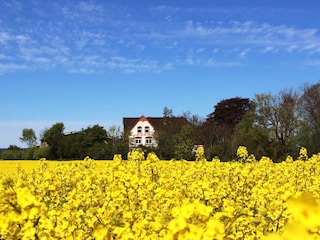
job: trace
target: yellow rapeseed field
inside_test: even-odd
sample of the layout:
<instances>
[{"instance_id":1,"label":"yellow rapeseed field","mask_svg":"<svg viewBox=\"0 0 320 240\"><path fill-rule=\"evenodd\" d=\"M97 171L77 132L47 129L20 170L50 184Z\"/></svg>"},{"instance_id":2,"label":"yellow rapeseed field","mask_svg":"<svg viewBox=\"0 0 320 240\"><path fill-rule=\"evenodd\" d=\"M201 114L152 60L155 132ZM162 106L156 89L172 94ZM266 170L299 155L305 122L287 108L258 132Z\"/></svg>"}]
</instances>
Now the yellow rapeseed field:
<instances>
[{"instance_id":1,"label":"yellow rapeseed field","mask_svg":"<svg viewBox=\"0 0 320 240\"><path fill-rule=\"evenodd\" d=\"M152 153L145 157L142 151L128 153L128 160L122 160L120 155L115 155L112 161L97 161L87 158L82 161L53 162L43 159L36 161L16 162L0 161L0 239L155 239L188 239L192 240L203 239L288 239L320 239L320 154L308 158L306 153L300 158L294 161L290 155L285 162L276 164L266 157L256 161L253 156L247 154L245 146L238 149L238 161L224 163L216 159L209 161L205 159L203 149L198 149L196 162L188 162L184 160L161 161Z\"/></svg>"}]
</instances>

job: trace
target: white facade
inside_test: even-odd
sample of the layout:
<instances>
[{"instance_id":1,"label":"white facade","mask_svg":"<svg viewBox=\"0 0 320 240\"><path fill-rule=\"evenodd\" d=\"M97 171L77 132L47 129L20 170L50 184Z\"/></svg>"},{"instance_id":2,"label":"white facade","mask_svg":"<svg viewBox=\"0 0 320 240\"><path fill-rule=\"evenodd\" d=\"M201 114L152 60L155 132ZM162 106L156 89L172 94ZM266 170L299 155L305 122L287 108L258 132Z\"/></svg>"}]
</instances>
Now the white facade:
<instances>
[{"instance_id":1,"label":"white facade","mask_svg":"<svg viewBox=\"0 0 320 240\"><path fill-rule=\"evenodd\" d=\"M155 130L154 128L144 116L143 115L132 129L131 129L129 138L130 140L130 149L135 148L139 146L156 147L157 147L157 143L154 134L155 134Z\"/></svg>"}]
</instances>

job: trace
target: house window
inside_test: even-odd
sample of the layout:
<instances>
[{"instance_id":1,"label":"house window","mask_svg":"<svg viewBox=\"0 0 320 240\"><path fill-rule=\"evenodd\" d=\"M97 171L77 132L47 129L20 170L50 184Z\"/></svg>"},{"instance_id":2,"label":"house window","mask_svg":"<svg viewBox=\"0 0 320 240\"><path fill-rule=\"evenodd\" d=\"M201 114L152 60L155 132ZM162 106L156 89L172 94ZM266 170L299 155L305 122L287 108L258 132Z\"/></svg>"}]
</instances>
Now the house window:
<instances>
[{"instance_id":1,"label":"house window","mask_svg":"<svg viewBox=\"0 0 320 240\"><path fill-rule=\"evenodd\" d=\"M135 141L136 144L141 144L141 139L139 138L138 137Z\"/></svg>"},{"instance_id":2,"label":"house window","mask_svg":"<svg viewBox=\"0 0 320 240\"><path fill-rule=\"evenodd\" d=\"M152 143L152 139L150 138L146 138L146 144L151 144Z\"/></svg>"},{"instance_id":3,"label":"house window","mask_svg":"<svg viewBox=\"0 0 320 240\"><path fill-rule=\"evenodd\" d=\"M145 129L145 133L149 133L149 126L146 126Z\"/></svg>"},{"instance_id":4,"label":"house window","mask_svg":"<svg viewBox=\"0 0 320 240\"><path fill-rule=\"evenodd\" d=\"M138 134L141 134L142 132L142 127L140 126L138 126L137 131Z\"/></svg>"}]
</instances>

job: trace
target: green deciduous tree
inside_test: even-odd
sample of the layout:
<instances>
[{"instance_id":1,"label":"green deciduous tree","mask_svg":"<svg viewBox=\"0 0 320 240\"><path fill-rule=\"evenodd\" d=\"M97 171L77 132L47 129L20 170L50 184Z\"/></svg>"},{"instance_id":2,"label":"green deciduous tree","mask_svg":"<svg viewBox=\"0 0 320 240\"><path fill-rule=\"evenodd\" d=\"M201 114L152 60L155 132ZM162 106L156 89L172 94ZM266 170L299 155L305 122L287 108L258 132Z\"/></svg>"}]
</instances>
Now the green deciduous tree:
<instances>
[{"instance_id":1,"label":"green deciduous tree","mask_svg":"<svg viewBox=\"0 0 320 240\"><path fill-rule=\"evenodd\" d=\"M167 107L165 107L163 111L163 114L164 118L172 118L173 117L173 113L172 109L170 109Z\"/></svg>"},{"instance_id":2,"label":"green deciduous tree","mask_svg":"<svg viewBox=\"0 0 320 240\"><path fill-rule=\"evenodd\" d=\"M49 145L48 158L53 159L59 159L63 158L63 139L64 125L62 122L54 124L50 129L45 130L44 134L43 132L43 137L42 141L46 142Z\"/></svg>"},{"instance_id":3,"label":"green deciduous tree","mask_svg":"<svg viewBox=\"0 0 320 240\"><path fill-rule=\"evenodd\" d=\"M83 131L85 141L84 142L87 146L91 146L95 144L97 142L101 143L105 143L108 139L107 131L101 126L97 124L92 126L90 126L83 130L82 133Z\"/></svg>"},{"instance_id":4,"label":"green deciduous tree","mask_svg":"<svg viewBox=\"0 0 320 240\"><path fill-rule=\"evenodd\" d=\"M114 125L113 125L108 128L107 133L109 139L108 142L108 147L110 150L110 157L107 159L113 159L114 154L121 154L124 158L127 154L128 150L128 145L127 141L124 141L124 138L120 129L120 126Z\"/></svg>"},{"instance_id":5,"label":"green deciduous tree","mask_svg":"<svg viewBox=\"0 0 320 240\"><path fill-rule=\"evenodd\" d=\"M182 150L177 150L177 148L181 148L183 146L177 146L177 139L180 139L179 134L181 135L184 130L182 130L187 124L190 128L191 124L188 121L184 116L180 117L177 117L172 114L172 110L165 107L163 113L164 113L162 125L157 128L156 137L158 145L158 149L155 151L159 157L163 159L180 158L182 154L180 154ZM194 136L192 135L189 137L194 141ZM190 151L191 152L193 146L191 146ZM179 154L177 155L177 151Z\"/></svg>"},{"instance_id":6,"label":"green deciduous tree","mask_svg":"<svg viewBox=\"0 0 320 240\"><path fill-rule=\"evenodd\" d=\"M251 102L248 98L235 97L235 98L226 99L219 102L214 106L214 111L208 115L206 120L202 127L202 135L205 136L205 145L207 150L207 154L210 154L209 159L213 155L217 154L224 160L235 158L234 154L238 146L237 145L235 139L235 130L236 126L241 120L245 114L249 111Z\"/></svg>"},{"instance_id":7,"label":"green deciduous tree","mask_svg":"<svg viewBox=\"0 0 320 240\"><path fill-rule=\"evenodd\" d=\"M175 135L174 138L175 145L174 146L174 154L175 158L180 159L189 159L189 160L193 157L192 154L192 150L195 143L194 140L193 129L191 125L185 125L181 128L180 132Z\"/></svg>"},{"instance_id":8,"label":"green deciduous tree","mask_svg":"<svg viewBox=\"0 0 320 240\"><path fill-rule=\"evenodd\" d=\"M83 133L83 140L82 142L85 149L85 154L95 159L107 159L111 157L110 154L111 156L112 149L109 148L107 144L110 139L108 137L107 131L101 126L97 124L91 127L90 126L82 131Z\"/></svg>"},{"instance_id":9,"label":"green deciduous tree","mask_svg":"<svg viewBox=\"0 0 320 240\"><path fill-rule=\"evenodd\" d=\"M240 122L244 114L248 111L249 111L250 105L250 99L246 98L235 97L235 98L226 99L221 101L216 105L215 106L214 112L210 113L207 118L207 121L209 121L215 124L221 124L229 126L230 128L234 128L236 124Z\"/></svg>"},{"instance_id":10,"label":"green deciduous tree","mask_svg":"<svg viewBox=\"0 0 320 240\"><path fill-rule=\"evenodd\" d=\"M110 138L108 133L104 128L104 127L97 124L75 132L64 133L64 123L56 123L50 128L43 131L42 138L42 142L47 144L42 144L43 150L36 150L34 155L48 158L49 159L83 159L88 156L94 159L112 159L114 154L120 154L124 157L127 153L127 147L121 137L120 128L115 126L110 126Z\"/></svg>"},{"instance_id":11,"label":"green deciduous tree","mask_svg":"<svg viewBox=\"0 0 320 240\"><path fill-rule=\"evenodd\" d=\"M299 137L299 142L301 146L307 147L308 151L313 153L317 153L320 149L319 150L320 142L320 137L319 139L320 133L320 82L319 82L312 85L306 84L303 87L303 91L302 95L299 100L299 114L302 118L301 124L298 139Z\"/></svg>"},{"instance_id":12,"label":"green deciduous tree","mask_svg":"<svg viewBox=\"0 0 320 240\"><path fill-rule=\"evenodd\" d=\"M24 159L23 152L23 150L15 145L10 145L8 149L3 152L1 156L3 158L1 159L10 160L19 160Z\"/></svg>"},{"instance_id":13,"label":"green deciduous tree","mask_svg":"<svg viewBox=\"0 0 320 240\"><path fill-rule=\"evenodd\" d=\"M37 138L35 133L33 129L29 128L26 128L22 130L22 137L20 137L20 141L26 143L29 149L30 148L35 147L37 144Z\"/></svg>"},{"instance_id":14,"label":"green deciduous tree","mask_svg":"<svg viewBox=\"0 0 320 240\"><path fill-rule=\"evenodd\" d=\"M239 147L241 145L246 146L259 160L263 156L267 156L268 154L266 147L269 145L269 131L265 128L258 124L257 123L259 117L256 113L256 106L255 102L252 102L250 109L243 117L242 119L236 127L236 143Z\"/></svg>"},{"instance_id":15,"label":"green deciduous tree","mask_svg":"<svg viewBox=\"0 0 320 240\"><path fill-rule=\"evenodd\" d=\"M280 123L278 127L278 135L277 137L281 144L283 148L283 154L285 158L287 154L292 154L293 151L296 151L296 134L298 129L299 123L298 104L299 96L297 92L292 89L286 89L281 91L278 95L276 105L278 109L278 118Z\"/></svg>"},{"instance_id":16,"label":"green deciduous tree","mask_svg":"<svg viewBox=\"0 0 320 240\"><path fill-rule=\"evenodd\" d=\"M265 155L272 157L275 161L285 158L288 154L292 154L296 149L296 132L298 127L297 104L299 98L297 92L290 89L280 91L278 95L266 94L256 94L252 102L252 109L242 120L237 127L237 143L240 144L245 145L258 156Z\"/></svg>"}]
</instances>

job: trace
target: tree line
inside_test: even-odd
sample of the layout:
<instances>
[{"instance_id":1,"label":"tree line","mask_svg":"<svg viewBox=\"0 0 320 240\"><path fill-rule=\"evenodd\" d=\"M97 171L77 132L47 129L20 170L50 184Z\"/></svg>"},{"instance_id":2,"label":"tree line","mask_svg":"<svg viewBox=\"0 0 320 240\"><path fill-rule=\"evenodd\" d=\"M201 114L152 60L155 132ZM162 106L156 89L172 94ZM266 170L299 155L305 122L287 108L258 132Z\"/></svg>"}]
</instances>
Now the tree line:
<instances>
[{"instance_id":1,"label":"tree line","mask_svg":"<svg viewBox=\"0 0 320 240\"><path fill-rule=\"evenodd\" d=\"M204 145L207 159L211 159L216 156L225 161L235 159L237 147L243 144L258 160L263 156L267 156L278 162L282 161L289 155L296 157L301 147L307 147L309 155L320 152L320 82L313 84L306 84L297 89L290 88L282 90L275 94L270 93L256 94L253 99L237 97L222 100L213 107L213 111L203 118L189 112L185 112L177 116L173 115L172 110L165 107L163 113L164 125L156 135L158 147L154 149L140 146L146 153L153 151L162 159L195 159L192 150L193 146L199 144ZM101 126L95 125L74 133L64 134L64 123L57 123L44 131L41 138L42 143L46 143L47 147L42 148L36 147L36 138L33 129L24 129L20 140L27 143L28 148L24 151L15 146L10 146L8 150L2 153L0 159L38 159L42 157L49 159L83 159L86 155L96 159L112 159L114 154L121 154L125 159L128 151L128 133L120 133L120 127L113 126L106 130ZM186 124L182 124L177 119L182 117L188 120Z\"/></svg>"},{"instance_id":2,"label":"tree line","mask_svg":"<svg viewBox=\"0 0 320 240\"><path fill-rule=\"evenodd\" d=\"M297 89L290 88L282 90L276 94L267 93L263 94L258 94L252 99L235 98L221 101L215 107L215 111L209 115L201 126L199 131L206 131L199 134L203 138L202 140L207 147L206 150L208 155L212 157L216 155L224 159L233 159L237 148L240 145L247 146L248 150L259 159L263 156L267 156L278 162L283 160L289 155L297 157L300 147L307 147L309 154L317 154L320 150L320 82L313 84L306 84Z\"/></svg>"},{"instance_id":3,"label":"tree line","mask_svg":"<svg viewBox=\"0 0 320 240\"><path fill-rule=\"evenodd\" d=\"M183 149L185 144L190 148L194 144L201 144L205 146L207 160L217 156L225 162L236 158L236 153L238 146L242 145L247 147L248 151L258 159L265 155L277 162L285 160L287 156L298 157L300 148L303 147L307 148L309 154L316 154L320 152L320 82L313 84L305 84L297 89L290 88L284 89L276 93L270 93L256 94L253 99L237 97L222 100L214 106L214 111L209 114L203 119L188 112L181 114L188 119L190 126L186 126L173 137L168 133L167 140L160 142L160 147L163 145L168 147L167 142L171 147L171 151L167 151L173 157L176 150ZM160 151L160 156L165 153Z\"/></svg>"},{"instance_id":4,"label":"tree line","mask_svg":"<svg viewBox=\"0 0 320 240\"><path fill-rule=\"evenodd\" d=\"M65 133L65 127L63 122L54 123L50 128L44 130L40 137L41 144L37 147L37 139L33 129L23 129L22 134L21 141L26 143L28 147L27 149L22 149L12 145L5 151L1 154L0 158L5 159L38 159L43 158L59 160L76 159L84 159L87 155L95 159L112 159L115 153L125 155L127 151L120 132L120 127L113 125L107 131L104 127L97 124L75 132Z\"/></svg>"}]
</instances>

